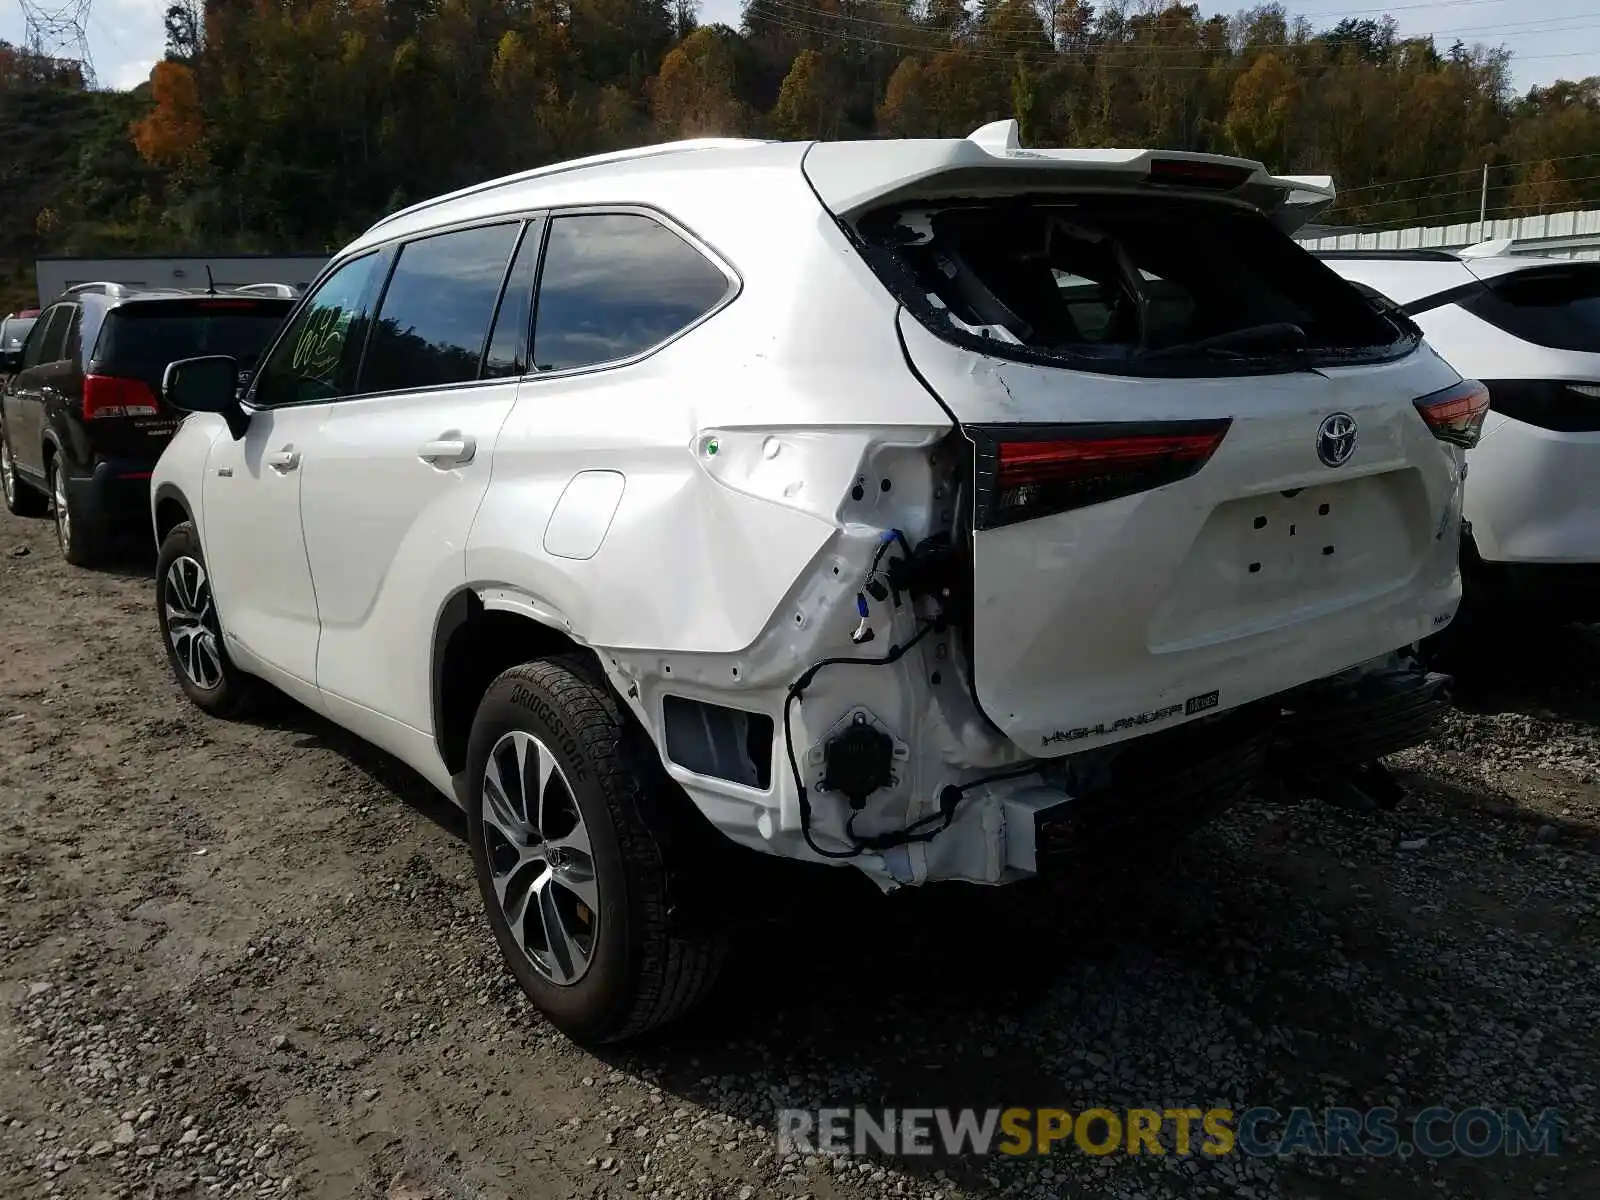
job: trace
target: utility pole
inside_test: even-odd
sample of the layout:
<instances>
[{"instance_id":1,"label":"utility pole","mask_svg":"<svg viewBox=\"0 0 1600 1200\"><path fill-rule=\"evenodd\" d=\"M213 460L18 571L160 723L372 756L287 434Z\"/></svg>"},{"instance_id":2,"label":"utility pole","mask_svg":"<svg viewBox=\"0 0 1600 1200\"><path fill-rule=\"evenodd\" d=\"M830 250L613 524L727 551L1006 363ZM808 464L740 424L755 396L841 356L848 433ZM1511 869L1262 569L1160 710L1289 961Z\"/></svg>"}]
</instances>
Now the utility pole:
<instances>
[{"instance_id":1,"label":"utility pole","mask_svg":"<svg viewBox=\"0 0 1600 1200\"><path fill-rule=\"evenodd\" d=\"M1481 192L1480 197L1480 227L1479 240L1486 240L1486 213L1488 178L1488 166L1486 162L1483 167Z\"/></svg>"}]
</instances>

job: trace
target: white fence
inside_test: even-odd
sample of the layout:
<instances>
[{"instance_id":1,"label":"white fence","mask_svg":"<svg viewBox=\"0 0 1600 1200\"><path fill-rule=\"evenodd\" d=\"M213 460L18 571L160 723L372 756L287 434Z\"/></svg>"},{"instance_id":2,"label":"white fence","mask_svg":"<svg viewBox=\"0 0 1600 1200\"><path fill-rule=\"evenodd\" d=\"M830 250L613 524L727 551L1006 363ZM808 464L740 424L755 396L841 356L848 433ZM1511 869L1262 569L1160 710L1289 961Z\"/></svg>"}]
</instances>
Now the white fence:
<instances>
[{"instance_id":1,"label":"white fence","mask_svg":"<svg viewBox=\"0 0 1600 1200\"><path fill-rule=\"evenodd\" d=\"M1371 233L1343 233L1298 239L1310 250L1389 250L1426 249L1456 250L1481 242L1510 238L1514 241L1511 253L1561 258L1600 259L1600 210L1580 210L1480 222L1476 221L1447 225L1414 227Z\"/></svg>"}]
</instances>

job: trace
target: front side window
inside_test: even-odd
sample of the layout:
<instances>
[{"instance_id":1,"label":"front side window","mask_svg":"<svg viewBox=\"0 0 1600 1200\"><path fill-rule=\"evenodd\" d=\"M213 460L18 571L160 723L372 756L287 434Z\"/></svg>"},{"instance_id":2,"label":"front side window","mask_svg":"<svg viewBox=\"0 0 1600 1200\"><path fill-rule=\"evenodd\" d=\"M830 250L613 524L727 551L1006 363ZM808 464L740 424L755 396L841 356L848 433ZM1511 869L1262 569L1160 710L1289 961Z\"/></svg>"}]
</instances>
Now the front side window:
<instances>
[{"instance_id":1,"label":"front side window","mask_svg":"<svg viewBox=\"0 0 1600 1200\"><path fill-rule=\"evenodd\" d=\"M384 258L375 252L341 265L322 285L297 314L258 372L253 402L263 406L326 401L352 392L370 314L372 296Z\"/></svg>"},{"instance_id":2,"label":"front side window","mask_svg":"<svg viewBox=\"0 0 1600 1200\"><path fill-rule=\"evenodd\" d=\"M661 344L714 309L730 291L728 276L694 247L658 221L644 215L585 213L557 216L551 220L537 298L533 354L537 372L573 369L626 359Z\"/></svg>"},{"instance_id":3,"label":"front side window","mask_svg":"<svg viewBox=\"0 0 1600 1200\"><path fill-rule=\"evenodd\" d=\"M25 348L22 366L26 369L40 364L59 361L70 317L69 306L61 305L50 309L42 314L30 335Z\"/></svg>"},{"instance_id":4,"label":"front side window","mask_svg":"<svg viewBox=\"0 0 1600 1200\"><path fill-rule=\"evenodd\" d=\"M436 387L476 380L502 284L521 227L520 221L429 236L403 245L383 296L364 362L359 390L365 393Z\"/></svg>"}]
</instances>

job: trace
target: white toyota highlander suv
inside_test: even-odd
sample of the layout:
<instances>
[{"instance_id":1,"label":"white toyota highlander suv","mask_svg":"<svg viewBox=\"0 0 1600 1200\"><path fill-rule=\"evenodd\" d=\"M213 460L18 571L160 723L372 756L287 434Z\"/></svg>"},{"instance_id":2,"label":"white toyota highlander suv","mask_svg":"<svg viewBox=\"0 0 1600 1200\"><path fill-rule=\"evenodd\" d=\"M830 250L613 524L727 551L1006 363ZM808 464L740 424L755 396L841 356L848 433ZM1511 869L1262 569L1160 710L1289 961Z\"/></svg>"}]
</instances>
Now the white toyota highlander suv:
<instances>
[{"instance_id":1,"label":"white toyota highlander suv","mask_svg":"<svg viewBox=\"0 0 1600 1200\"><path fill-rule=\"evenodd\" d=\"M1398 306L1417 323L1434 349L1459 369L1473 372L1490 391L1493 408L1478 445L1469 455L1470 481L1463 512L1469 528L1463 547L1468 609L1485 615L1485 633L1510 610L1521 618L1590 621L1600 618L1600 263L1511 254L1508 242L1487 242L1456 253L1440 250L1323 252L1319 257L1368 295ZM1458 624L1450 636L1472 636Z\"/></svg>"},{"instance_id":2,"label":"white toyota highlander suv","mask_svg":"<svg viewBox=\"0 0 1600 1200\"><path fill-rule=\"evenodd\" d=\"M1330 180L1271 177L1258 163L1196 154L1019 148L1013 121L959 139L820 143L694 140L558 164L470 188L388 216L330 261L247 382L228 358L189 359L168 369L165 396L188 414L153 478L159 625L180 686L207 712L238 715L264 681L401 758L466 809L480 890L510 970L557 1026L589 1040L627 1037L679 1014L709 987L726 945L727 871L784 858L854 865L885 889L948 880L1005 884L1058 860L1191 827L1267 776L1382 792L1373 759L1428 736L1448 683L1407 654L1457 608L1461 460L1485 416L1484 392L1286 236L1332 200Z\"/></svg>"}]
</instances>

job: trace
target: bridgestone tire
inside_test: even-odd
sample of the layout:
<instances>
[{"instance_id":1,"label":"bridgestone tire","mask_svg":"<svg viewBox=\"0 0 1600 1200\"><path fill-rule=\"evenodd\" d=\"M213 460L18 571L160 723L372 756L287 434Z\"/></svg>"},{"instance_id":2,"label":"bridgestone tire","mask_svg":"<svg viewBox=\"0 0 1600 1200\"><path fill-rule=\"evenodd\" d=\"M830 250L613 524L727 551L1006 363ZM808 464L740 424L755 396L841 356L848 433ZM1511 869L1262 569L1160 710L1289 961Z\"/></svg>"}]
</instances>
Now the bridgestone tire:
<instances>
[{"instance_id":1,"label":"bridgestone tire","mask_svg":"<svg viewBox=\"0 0 1600 1200\"><path fill-rule=\"evenodd\" d=\"M477 710L468 745L468 830L475 868L489 920L505 961L528 996L555 1026L580 1043L612 1042L634 1037L684 1015L712 990L727 949L722 930L688 932L674 929L668 904L666 852L643 818L654 789L673 787L654 752L586 660L573 656L523 663L504 672L488 688ZM483 809L484 780L491 750L513 730L530 734L548 747L564 774L588 832L598 894L598 930L586 971L574 983L559 985L536 969L512 931L495 895Z\"/></svg>"}]
</instances>

